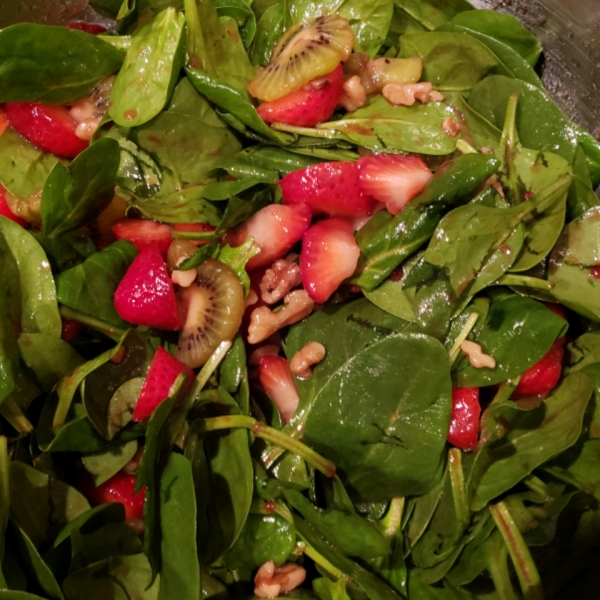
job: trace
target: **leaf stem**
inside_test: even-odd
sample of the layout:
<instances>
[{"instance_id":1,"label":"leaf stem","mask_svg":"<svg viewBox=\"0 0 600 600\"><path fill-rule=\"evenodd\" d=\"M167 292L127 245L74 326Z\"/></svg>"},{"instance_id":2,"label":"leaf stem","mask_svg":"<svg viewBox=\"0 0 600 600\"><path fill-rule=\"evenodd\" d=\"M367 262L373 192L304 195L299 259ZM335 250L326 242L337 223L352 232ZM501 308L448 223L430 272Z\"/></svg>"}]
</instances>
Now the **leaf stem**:
<instances>
[{"instance_id":1,"label":"leaf stem","mask_svg":"<svg viewBox=\"0 0 600 600\"><path fill-rule=\"evenodd\" d=\"M9 422L12 427L22 434L28 434L32 432L34 428L30 421L27 418L17 403L12 397L7 397L0 405L0 415L4 417Z\"/></svg>"},{"instance_id":2,"label":"leaf stem","mask_svg":"<svg viewBox=\"0 0 600 600\"><path fill-rule=\"evenodd\" d=\"M276 130L290 133L298 135L304 135L310 137L330 139L337 139L340 137L336 131L331 129L320 129L295 126L282 123L272 123L271 127Z\"/></svg>"},{"instance_id":3,"label":"leaf stem","mask_svg":"<svg viewBox=\"0 0 600 600\"><path fill-rule=\"evenodd\" d=\"M453 500L456 515L461 527L460 536L464 532L468 525L470 520L470 513L466 496L464 474L462 464L462 453L460 449L456 448L451 448L448 453L449 465L449 472L452 490Z\"/></svg>"},{"instance_id":4,"label":"leaf stem","mask_svg":"<svg viewBox=\"0 0 600 600\"><path fill-rule=\"evenodd\" d=\"M462 342L466 340L466 339L474 327L479 317L479 314L475 312L471 312L463 328L458 335L455 342L452 347L449 353L449 357L451 366L455 363L460 353L461 347Z\"/></svg>"},{"instance_id":5,"label":"leaf stem","mask_svg":"<svg viewBox=\"0 0 600 600\"><path fill-rule=\"evenodd\" d=\"M505 274L496 281L496 284L500 285L515 286L522 286L534 289L539 289L548 291L552 291L553 285L551 282L539 278L519 275Z\"/></svg>"},{"instance_id":6,"label":"leaf stem","mask_svg":"<svg viewBox=\"0 0 600 600\"><path fill-rule=\"evenodd\" d=\"M394 497L391 501L386 515L379 521L378 525L380 530L384 536L390 539L394 537L398 532L400 530L405 503L405 497Z\"/></svg>"},{"instance_id":7,"label":"leaf stem","mask_svg":"<svg viewBox=\"0 0 600 600\"><path fill-rule=\"evenodd\" d=\"M463 154L469 154L478 153L477 149L470 144L465 140L463 139L459 139L456 143L456 149L460 151Z\"/></svg>"},{"instance_id":8,"label":"leaf stem","mask_svg":"<svg viewBox=\"0 0 600 600\"><path fill-rule=\"evenodd\" d=\"M315 468L328 477L334 477L336 472L336 467L334 463L323 457L301 442L278 430L268 426L258 421L251 416L239 415L224 416L209 418L202 421L201 430L206 432L232 428L246 428L253 432L255 436L263 439L271 443L296 454L305 460Z\"/></svg>"},{"instance_id":9,"label":"leaf stem","mask_svg":"<svg viewBox=\"0 0 600 600\"><path fill-rule=\"evenodd\" d=\"M212 241L215 237L214 231L181 231L173 230L171 234L173 239L178 239L198 241Z\"/></svg>"},{"instance_id":10,"label":"leaf stem","mask_svg":"<svg viewBox=\"0 0 600 600\"><path fill-rule=\"evenodd\" d=\"M93 329L102 333L114 341L119 341L127 331L112 326L100 320L74 310L64 305L60 305L59 310L62 317L79 322Z\"/></svg>"},{"instance_id":11,"label":"leaf stem","mask_svg":"<svg viewBox=\"0 0 600 600\"><path fill-rule=\"evenodd\" d=\"M315 550L311 545L304 541L306 545L304 550L304 554L329 573L336 579L344 578L344 573L338 569L333 565L324 557Z\"/></svg>"}]
</instances>

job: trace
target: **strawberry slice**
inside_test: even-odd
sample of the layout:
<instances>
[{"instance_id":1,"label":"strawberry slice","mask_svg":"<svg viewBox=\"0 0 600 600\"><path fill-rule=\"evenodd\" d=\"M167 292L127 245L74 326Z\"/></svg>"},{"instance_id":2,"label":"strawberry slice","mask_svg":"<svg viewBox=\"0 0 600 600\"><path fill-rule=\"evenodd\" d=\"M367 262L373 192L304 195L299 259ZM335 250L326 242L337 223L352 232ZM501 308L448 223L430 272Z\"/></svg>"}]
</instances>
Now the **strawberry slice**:
<instances>
[{"instance_id":1,"label":"strawberry slice","mask_svg":"<svg viewBox=\"0 0 600 600\"><path fill-rule=\"evenodd\" d=\"M450 444L464 450L471 450L476 446L477 442L479 426L479 420L481 409L479 402L479 388L454 388L452 391L452 415L447 439Z\"/></svg>"},{"instance_id":2,"label":"strawberry slice","mask_svg":"<svg viewBox=\"0 0 600 600\"><path fill-rule=\"evenodd\" d=\"M0 108L0 136L1 136L9 125L8 118L6 112L3 108Z\"/></svg>"},{"instance_id":3,"label":"strawberry slice","mask_svg":"<svg viewBox=\"0 0 600 600\"><path fill-rule=\"evenodd\" d=\"M25 103L15 102L6 104L6 110L9 123L18 133L40 149L62 158L73 158L88 147L89 142L79 138L76 134L77 123L70 115L68 109L63 106L50 105L35 103Z\"/></svg>"},{"instance_id":4,"label":"strawberry slice","mask_svg":"<svg viewBox=\"0 0 600 600\"><path fill-rule=\"evenodd\" d=\"M117 312L121 318L133 324L159 328L165 330L181 330L181 323L173 284L168 272L166 264L157 245L153 244L144 248L131 264L117 287L114 297L114 304Z\"/></svg>"},{"instance_id":5,"label":"strawberry slice","mask_svg":"<svg viewBox=\"0 0 600 600\"><path fill-rule=\"evenodd\" d=\"M62 321L62 326L61 339L65 341L70 343L82 333L85 329L85 325L77 321L69 319L63 318Z\"/></svg>"},{"instance_id":6,"label":"strawberry slice","mask_svg":"<svg viewBox=\"0 0 600 600\"><path fill-rule=\"evenodd\" d=\"M180 373L184 373L188 377L184 387L183 394L187 393L193 382L195 375L193 371L170 354L160 345L154 356L135 405L131 421L137 422L144 421L150 417L159 404L167 398L173 384Z\"/></svg>"},{"instance_id":7,"label":"strawberry slice","mask_svg":"<svg viewBox=\"0 0 600 600\"><path fill-rule=\"evenodd\" d=\"M262 120L268 123L278 122L303 127L311 127L327 120L333 113L340 99L343 83L343 69L341 63L336 69L327 75L315 79L301 89L290 93L276 100L264 102L258 106L257 111Z\"/></svg>"},{"instance_id":8,"label":"strawberry slice","mask_svg":"<svg viewBox=\"0 0 600 600\"><path fill-rule=\"evenodd\" d=\"M299 402L299 393L290 369L289 363L284 357L269 355L265 355L260 358L258 368L259 380L268 396L275 404L279 411L283 424L287 424L297 409Z\"/></svg>"},{"instance_id":9,"label":"strawberry slice","mask_svg":"<svg viewBox=\"0 0 600 600\"><path fill-rule=\"evenodd\" d=\"M6 196L6 190L0 183L0 215L5 217L24 227L28 227L29 225L27 221L17 215L13 213L7 201Z\"/></svg>"},{"instance_id":10,"label":"strawberry slice","mask_svg":"<svg viewBox=\"0 0 600 600\"><path fill-rule=\"evenodd\" d=\"M311 216L311 210L307 205L301 204L291 206L272 204L261 209L246 221L226 234L224 241L234 247L240 246L251 236L261 249L260 253L249 260L246 267L248 271L264 266L271 265L275 260L284 256L301 239L310 224Z\"/></svg>"},{"instance_id":11,"label":"strawberry slice","mask_svg":"<svg viewBox=\"0 0 600 600\"><path fill-rule=\"evenodd\" d=\"M512 398L517 399L528 397L541 396L547 395L557 384L561 375L564 350L565 335L555 341L546 355L533 365L522 375L518 385L512 394Z\"/></svg>"},{"instance_id":12,"label":"strawberry slice","mask_svg":"<svg viewBox=\"0 0 600 600\"><path fill-rule=\"evenodd\" d=\"M301 276L303 285L311 298L316 302L321 304L327 301L343 281L354 273L360 254L360 250L352 231L352 227L348 221L338 218L331 218L315 223L304 235L300 259Z\"/></svg>"},{"instance_id":13,"label":"strawberry slice","mask_svg":"<svg viewBox=\"0 0 600 600\"><path fill-rule=\"evenodd\" d=\"M100 24L96 23L91 23L83 21L71 21L66 24L66 27L70 29L79 30L94 35L98 35L107 32L107 28Z\"/></svg>"},{"instance_id":14,"label":"strawberry slice","mask_svg":"<svg viewBox=\"0 0 600 600\"><path fill-rule=\"evenodd\" d=\"M99 505L107 503L120 503L125 507L125 519L143 519L144 506L146 489L145 486L136 494L134 492L136 476L132 474L128 474L119 472L108 480L96 487L90 477L86 475L81 477L79 483L82 492L88 499L92 505Z\"/></svg>"},{"instance_id":15,"label":"strawberry slice","mask_svg":"<svg viewBox=\"0 0 600 600\"><path fill-rule=\"evenodd\" d=\"M146 219L123 219L116 222L112 225L112 230L116 238L119 240L125 239L133 243L140 252L147 246L151 244L157 244L160 252L164 256L167 252L172 241L171 235L172 227L169 225Z\"/></svg>"},{"instance_id":16,"label":"strawberry slice","mask_svg":"<svg viewBox=\"0 0 600 600\"><path fill-rule=\"evenodd\" d=\"M391 214L396 215L413 199L419 195L432 178L433 174L424 162L420 158L413 156L406 156L381 154L376 156L363 157L358 160L359 177L360 187L365 193L386 204L386 208Z\"/></svg>"},{"instance_id":17,"label":"strawberry slice","mask_svg":"<svg viewBox=\"0 0 600 600\"><path fill-rule=\"evenodd\" d=\"M285 176L279 183L281 187L285 204L292 205L304 203L309 205L314 215L322 215L334 217L354 217L368 215L373 213L377 202L363 191L359 185L359 171L356 162L325 162L309 166L297 171L292 172Z\"/></svg>"}]
</instances>

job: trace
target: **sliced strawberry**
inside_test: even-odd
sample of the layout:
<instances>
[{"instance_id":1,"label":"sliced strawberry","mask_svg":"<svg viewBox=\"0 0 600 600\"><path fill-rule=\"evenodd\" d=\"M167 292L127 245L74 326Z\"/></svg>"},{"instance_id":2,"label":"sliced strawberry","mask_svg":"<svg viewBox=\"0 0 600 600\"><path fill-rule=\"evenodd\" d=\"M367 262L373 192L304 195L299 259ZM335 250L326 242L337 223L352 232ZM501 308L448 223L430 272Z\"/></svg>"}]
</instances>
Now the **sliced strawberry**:
<instances>
[{"instance_id":1,"label":"sliced strawberry","mask_svg":"<svg viewBox=\"0 0 600 600\"><path fill-rule=\"evenodd\" d=\"M477 444L479 425L479 420L481 409L479 402L479 388L454 388L452 391L452 415L447 439L450 444L464 450L472 450Z\"/></svg>"},{"instance_id":2,"label":"sliced strawberry","mask_svg":"<svg viewBox=\"0 0 600 600\"><path fill-rule=\"evenodd\" d=\"M258 367L259 379L265 391L278 408L283 423L287 424L297 409L299 402L299 393L295 382L292 375L288 361L284 357L269 355L265 355L260 358Z\"/></svg>"},{"instance_id":3,"label":"sliced strawberry","mask_svg":"<svg viewBox=\"0 0 600 600\"><path fill-rule=\"evenodd\" d=\"M181 325L175 293L172 281L168 273L166 264L157 245L153 244L145 247L133 261L116 289L114 300L115 307L120 317L130 323L167 330L180 330Z\"/></svg>"},{"instance_id":4,"label":"sliced strawberry","mask_svg":"<svg viewBox=\"0 0 600 600\"><path fill-rule=\"evenodd\" d=\"M309 166L297 171L292 172L285 176L279 183L283 193L284 203L290 205L305 203L310 206L313 214L318 215L346 217L354 217L368 215L374 212L376 201L368 195L363 192L359 185L359 174L357 163L351 162L325 162Z\"/></svg>"},{"instance_id":5,"label":"sliced strawberry","mask_svg":"<svg viewBox=\"0 0 600 600\"><path fill-rule=\"evenodd\" d=\"M518 399L527 397L544 396L548 394L557 384L561 376L565 337L563 336L555 341L546 355L531 367L522 375L518 385L512 394L512 398Z\"/></svg>"},{"instance_id":6,"label":"sliced strawberry","mask_svg":"<svg viewBox=\"0 0 600 600\"><path fill-rule=\"evenodd\" d=\"M125 519L143 519L145 496L146 489L145 486L135 495L134 492L136 475L119 472L108 480L95 488L89 476L85 476L85 484L79 486L82 492L88 499L92 505L99 505L107 503L120 503L125 507Z\"/></svg>"},{"instance_id":7,"label":"sliced strawberry","mask_svg":"<svg viewBox=\"0 0 600 600\"><path fill-rule=\"evenodd\" d=\"M205 233L214 231L216 228L213 226L206 223L175 223L174 226L174 230L184 232ZM194 240L190 239L189 241L194 244L198 246L203 245L210 243L210 240Z\"/></svg>"},{"instance_id":8,"label":"sliced strawberry","mask_svg":"<svg viewBox=\"0 0 600 600\"><path fill-rule=\"evenodd\" d=\"M72 320L64 318L62 321L62 326L61 339L65 341L70 343L72 341L85 330L85 325L77 321Z\"/></svg>"},{"instance_id":9,"label":"sliced strawberry","mask_svg":"<svg viewBox=\"0 0 600 600\"><path fill-rule=\"evenodd\" d=\"M327 75L315 79L301 89L290 93L276 100L263 102L257 109L259 116L267 123L279 122L302 127L311 127L327 120L333 113L340 99L343 83L343 69L341 63L336 69Z\"/></svg>"},{"instance_id":10,"label":"sliced strawberry","mask_svg":"<svg viewBox=\"0 0 600 600\"><path fill-rule=\"evenodd\" d=\"M388 211L394 215L398 214L404 207L422 191L434 175L420 157L382 154L376 156L363 157L358 160L359 178L360 186L363 191L377 200L384 202Z\"/></svg>"},{"instance_id":11,"label":"sliced strawberry","mask_svg":"<svg viewBox=\"0 0 600 600\"><path fill-rule=\"evenodd\" d=\"M66 28L73 29L83 31L90 34L95 35L101 34L107 31L106 27L97 23L91 23L83 21L71 21L66 24Z\"/></svg>"},{"instance_id":12,"label":"sliced strawberry","mask_svg":"<svg viewBox=\"0 0 600 600\"><path fill-rule=\"evenodd\" d=\"M302 282L310 297L317 303L325 303L337 289L342 282L354 273L360 254L360 250L349 222L339 218L331 218L315 223L304 235L300 259L300 263Z\"/></svg>"},{"instance_id":13,"label":"sliced strawberry","mask_svg":"<svg viewBox=\"0 0 600 600\"><path fill-rule=\"evenodd\" d=\"M5 217L24 227L28 227L29 223L25 220L17 215L14 214L8 204L6 197L6 189L0 184L0 215Z\"/></svg>"},{"instance_id":14,"label":"sliced strawberry","mask_svg":"<svg viewBox=\"0 0 600 600\"><path fill-rule=\"evenodd\" d=\"M119 240L125 239L133 243L140 252L147 246L151 244L157 244L162 255L166 255L172 240L171 234L172 230L172 226L147 219L123 219L116 222L112 225L112 230L116 238Z\"/></svg>"},{"instance_id":15,"label":"sliced strawberry","mask_svg":"<svg viewBox=\"0 0 600 600\"><path fill-rule=\"evenodd\" d=\"M1 136L9 125L8 118L6 112L3 108L0 108L0 136Z\"/></svg>"},{"instance_id":16,"label":"sliced strawberry","mask_svg":"<svg viewBox=\"0 0 600 600\"><path fill-rule=\"evenodd\" d=\"M78 137L76 133L77 124L64 106L60 106L32 103L15 103L6 103L6 111L10 125L21 135L40 149L62 158L73 158L88 147L89 142Z\"/></svg>"},{"instance_id":17,"label":"sliced strawberry","mask_svg":"<svg viewBox=\"0 0 600 600\"><path fill-rule=\"evenodd\" d=\"M312 214L310 208L303 204L291 206L272 204L261 209L246 221L226 234L224 241L234 247L241 245L251 236L259 246L262 251L247 263L247 271L264 266L270 265L277 259L282 257L300 240L309 226Z\"/></svg>"},{"instance_id":18,"label":"sliced strawberry","mask_svg":"<svg viewBox=\"0 0 600 600\"><path fill-rule=\"evenodd\" d=\"M150 418L157 406L168 397L172 386L179 374L183 373L188 377L184 386L183 395L188 391L195 377L194 372L166 351L163 347L159 346L154 356L143 384L133 412L132 418L133 422L140 422Z\"/></svg>"}]
</instances>

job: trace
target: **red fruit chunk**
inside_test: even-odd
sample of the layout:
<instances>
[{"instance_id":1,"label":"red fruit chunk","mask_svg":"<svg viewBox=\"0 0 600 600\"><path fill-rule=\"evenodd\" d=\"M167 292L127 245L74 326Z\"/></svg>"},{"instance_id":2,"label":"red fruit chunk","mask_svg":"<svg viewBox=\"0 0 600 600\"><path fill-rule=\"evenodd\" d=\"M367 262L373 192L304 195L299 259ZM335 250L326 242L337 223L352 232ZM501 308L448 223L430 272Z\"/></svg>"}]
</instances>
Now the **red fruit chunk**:
<instances>
[{"instance_id":1,"label":"red fruit chunk","mask_svg":"<svg viewBox=\"0 0 600 600\"><path fill-rule=\"evenodd\" d=\"M302 237L309 226L312 214L309 207L305 204L290 206L271 204L261 209L246 221L231 231L224 237L224 241L234 247L240 246L251 236L258 245L262 251L247 262L247 271L264 266L270 265L276 260L284 256Z\"/></svg>"},{"instance_id":2,"label":"red fruit chunk","mask_svg":"<svg viewBox=\"0 0 600 600\"><path fill-rule=\"evenodd\" d=\"M132 417L133 422L139 422L150 418L157 406L168 397L172 386L179 374L183 373L187 375L187 380L184 386L183 395L188 391L195 377L194 372L166 351L163 347L159 346L154 356L145 379L139 396L136 402Z\"/></svg>"},{"instance_id":3,"label":"red fruit chunk","mask_svg":"<svg viewBox=\"0 0 600 600\"><path fill-rule=\"evenodd\" d=\"M343 69L341 63L336 69L327 75L315 79L301 89L290 93L276 100L263 102L257 109L259 116L267 123L279 122L302 127L311 127L327 120L333 113L340 99L343 83Z\"/></svg>"},{"instance_id":4,"label":"red fruit chunk","mask_svg":"<svg viewBox=\"0 0 600 600\"><path fill-rule=\"evenodd\" d=\"M133 261L116 289L114 300L116 310L121 318L133 324L159 328L165 330L179 330L181 326L174 288L158 246L154 244L145 247Z\"/></svg>"},{"instance_id":5,"label":"red fruit chunk","mask_svg":"<svg viewBox=\"0 0 600 600\"><path fill-rule=\"evenodd\" d=\"M8 204L6 198L6 191L4 187L0 184L0 215L1 215L15 222L23 227L27 227L29 225L27 221L13 213Z\"/></svg>"},{"instance_id":6,"label":"red fruit chunk","mask_svg":"<svg viewBox=\"0 0 600 600\"><path fill-rule=\"evenodd\" d=\"M167 252L172 241L171 232L173 228L169 225L146 219L123 219L113 223L112 230L116 238L119 240L125 239L133 243L140 252L146 247L151 244L155 244L158 246L160 253L164 256Z\"/></svg>"},{"instance_id":7,"label":"red fruit chunk","mask_svg":"<svg viewBox=\"0 0 600 600\"><path fill-rule=\"evenodd\" d=\"M8 118L5 110L1 108L0 109L0 136L1 136L9 125Z\"/></svg>"},{"instance_id":8,"label":"red fruit chunk","mask_svg":"<svg viewBox=\"0 0 600 600\"><path fill-rule=\"evenodd\" d=\"M528 397L547 395L557 384L560 378L562 369L562 361L564 353L564 343L565 339L564 336L555 341L546 355L543 357L523 374L511 397L517 399Z\"/></svg>"},{"instance_id":9,"label":"red fruit chunk","mask_svg":"<svg viewBox=\"0 0 600 600\"><path fill-rule=\"evenodd\" d=\"M270 398L276 405L278 409L283 423L287 424L297 409L299 402L299 393L295 382L292 375L288 361L283 357L279 356L265 355L260 358L258 367L259 379L265 391Z\"/></svg>"},{"instance_id":10,"label":"red fruit chunk","mask_svg":"<svg viewBox=\"0 0 600 600\"><path fill-rule=\"evenodd\" d=\"M354 273L360 254L360 250L353 233L352 228L348 221L338 218L331 218L318 222L309 229L304 236L300 260L301 275L303 286L314 301L321 304L327 301L343 281Z\"/></svg>"},{"instance_id":11,"label":"red fruit chunk","mask_svg":"<svg viewBox=\"0 0 600 600\"><path fill-rule=\"evenodd\" d=\"M90 23L83 21L71 21L66 24L66 28L73 29L83 31L90 34L95 35L101 34L106 32L107 30L105 26L95 23Z\"/></svg>"},{"instance_id":12,"label":"red fruit chunk","mask_svg":"<svg viewBox=\"0 0 600 600\"><path fill-rule=\"evenodd\" d=\"M67 342L71 342L73 340L81 333L85 330L85 325L77 321L72 320L64 318L62 321L62 328L61 339Z\"/></svg>"},{"instance_id":13,"label":"red fruit chunk","mask_svg":"<svg viewBox=\"0 0 600 600\"><path fill-rule=\"evenodd\" d=\"M432 178L433 174L424 162L419 157L381 154L380 155L360 158L357 162L359 171L360 188L377 200L384 202L388 211L394 215L398 214L412 199L419 195Z\"/></svg>"},{"instance_id":14,"label":"red fruit chunk","mask_svg":"<svg viewBox=\"0 0 600 600\"><path fill-rule=\"evenodd\" d=\"M452 391L452 415L447 439L450 444L464 450L471 450L475 447L477 443L479 424L479 420L481 409L479 402L479 388L454 388Z\"/></svg>"},{"instance_id":15,"label":"red fruit chunk","mask_svg":"<svg viewBox=\"0 0 600 600\"><path fill-rule=\"evenodd\" d=\"M40 149L62 158L73 158L88 147L89 142L81 139L75 133L77 124L64 106L60 106L32 103L15 103L6 103L6 111L10 125L21 135Z\"/></svg>"},{"instance_id":16,"label":"red fruit chunk","mask_svg":"<svg viewBox=\"0 0 600 600\"><path fill-rule=\"evenodd\" d=\"M145 495L146 490L145 486L136 494L134 494L135 481L136 476L132 474L127 474L120 472L111 478L97 487L90 485L86 485L82 491L92 505L98 505L108 503L121 503L125 507L125 519L143 519Z\"/></svg>"},{"instance_id":17,"label":"red fruit chunk","mask_svg":"<svg viewBox=\"0 0 600 600\"><path fill-rule=\"evenodd\" d=\"M292 205L304 203L309 205L314 215L324 215L334 217L354 217L368 215L374 212L376 201L368 195L363 192L359 185L359 172L356 162L325 162L306 167L288 174L278 183L281 187L285 204Z\"/></svg>"}]
</instances>

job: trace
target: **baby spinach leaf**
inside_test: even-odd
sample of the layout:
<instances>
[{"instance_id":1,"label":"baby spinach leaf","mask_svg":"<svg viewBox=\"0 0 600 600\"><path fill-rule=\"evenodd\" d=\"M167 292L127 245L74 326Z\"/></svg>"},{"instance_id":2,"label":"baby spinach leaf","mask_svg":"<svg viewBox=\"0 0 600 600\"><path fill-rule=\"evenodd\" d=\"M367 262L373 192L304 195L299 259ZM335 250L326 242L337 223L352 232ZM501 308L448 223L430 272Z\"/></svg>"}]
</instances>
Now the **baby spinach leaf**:
<instances>
[{"instance_id":1,"label":"baby spinach leaf","mask_svg":"<svg viewBox=\"0 0 600 600\"><path fill-rule=\"evenodd\" d=\"M57 294L59 302L75 310L101 320L116 327L126 327L127 323L119 317L115 309L113 296L118 285L130 264L137 254L137 250L134 245L126 240L121 240L112 244L100 252L94 253L81 264L63 272L56 277Z\"/></svg>"},{"instance_id":2,"label":"baby spinach leaf","mask_svg":"<svg viewBox=\"0 0 600 600\"><path fill-rule=\"evenodd\" d=\"M486 354L491 355L497 361L494 369L473 367L465 357L461 358L453 370L453 381L457 387L481 387L503 382L521 374L547 353L555 339L564 334L566 327L565 321L540 303L530 298L512 295L503 298L493 299L483 327L474 338Z\"/></svg>"},{"instance_id":3,"label":"baby spinach leaf","mask_svg":"<svg viewBox=\"0 0 600 600\"><path fill-rule=\"evenodd\" d=\"M584 316L594 321L600 321L600 281L591 274L590 269L600 264L600 245L598 225L600 218L600 207L596 207L589 210L566 227L556 245L551 255L548 279L553 285L551 293L558 301Z\"/></svg>"},{"instance_id":4,"label":"baby spinach leaf","mask_svg":"<svg viewBox=\"0 0 600 600\"><path fill-rule=\"evenodd\" d=\"M256 35L251 49L250 56L252 64L265 67L269 63L273 48L283 33L284 25L283 4L279 3L275 3L265 10L260 19L257 26Z\"/></svg>"},{"instance_id":5,"label":"baby spinach leaf","mask_svg":"<svg viewBox=\"0 0 600 600\"><path fill-rule=\"evenodd\" d=\"M364 107L346 115L341 119L322 123L317 127L317 131L337 132L343 139L378 152L411 152L435 155L445 155L453 152L457 141L444 132L441 125L446 118L454 116L454 113L450 107L441 103L415 104L411 106L393 106L382 96L375 96Z\"/></svg>"},{"instance_id":6,"label":"baby spinach leaf","mask_svg":"<svg viewBox=\"0 0 600 600\"><path fill-rule=\"evenodd\" d=\"M536 408L527 411L519 408L515 403L508 401L491 408L496 419L501 419L505 425L505 436L490 438L477 453L470 477L468 491L472 510L479 510L492 500L518 483L536 467L564 451L576 442L580 434L583 416L592 392L591 380L584 373L575 372L566 377L559 386Z\"/></svg>"},{"instance_id":7,"label":"baby spinach leaf","mask_svg":"<svg viewBox=\"0 0 600 600\"><path fill-rule=\"evenodd\" d=\"M35 238L21 226L4 217L0 217L0 233L3 237L17 265L20 288L21 308L20 315L21 319L20 326L22 331L26 333L44 333L60 339L62 328L62 322L58 309L55 284L47 258L42 248Z\"/></svg>"},{"instance_id":8,"label":"baby spinach leaf","mask_svg":"<svg viewBox=\"0 0 600 600\"><path fill-rule=\"evenodd\" d=\"M243 0L215 0L215 7L219 16L228 16L233 18L236 22L245 46L247 48L252 44L257 28L255 15L249 5Z\"/></svg>"},{"instance_id":9,"label":"baby spinach leaf","mask_svg":"<svg viewBox=\"0 0 600 600\"><path fill-rule=\"evenodd\" d=\"M0 30L0 102L40 102L56 104L77 100L84 96L103 78L119 69L123 60L119 51L97 37L77 30L30 23L20 23ZM85 56L85 60L81 60L80 56Z\"/></svg>"},{"instance_id":10,"label":"baby spinach leaf","mask_svg":"<svg viewBox=\"0 0 600 600\"><path fill-rule=\"evenodd\" d=\"M0 590L0 598L3 600L48 600L41 597L24 591L20 591L4 589L5 590Z\"/></svg>"},{"instance_id":11,"label":"baby spinach leaf","mask_svg":"<svg viewBox=\"0 0 600 600\"><path fill-rule=\"evenodd\" d=\"M117 142L108 138L99 140L80 154L66 167L59 163L55 165L45 183L42 195L41 214L45 236L56 237L90 223L108 206L114 194L114 184L120 158L120 150Z\"/></svg>"},{"instance_id":12,"label":"baby spinach leaf","mask_svg":"<svg viewBox=\"0 0 600 600\"><path fill-rule=\"evenodd\" d=\"M177 597L183 600L197 600L201 595L200 568L198 561L196 538L196 504L192 468L187 458L173 452L161 476L160 503L162 536L161 541L161 554L163 558L160 575L158 600L170 600ZM183 527L177 525L184 523Z\"/></svg>"},{"instance_id":13,"label":"baby spinach leaf","mask_svg":"<svg viewBox=\"0 0 600 600\"><path fill-rule=\"evenodd\" d=\"M329 579L324 577L321 577L313 580L313 589L321 600L351 600L346 590L346 579L342 577L334 582Z\"/></svg>"},{"instance_id":14,"label":"baby spinach leaf","mask_svg":"<svg viewBox=\"0 0 600 600\"><path fill-rule=\"evenodd\" d=\"M173 8L168 8L156 16L152 22L145 25L133 35L131 46L112 88L110 98L109 116L119 125L129 127L137 126L147 122L159 114L168 102L184 62L184 16Z\"/></svg>"},{"instance_id":15,"label":"baby spinach leaf","mask_svg":"<svg viewBox=\"0 0 600 600\"><path fill-rule=\"evenodd\" d=\"M432 30L454 18L458 14L464 11L470 11L474 8L465 0L395 0L395 4L400 7L405 11L414 19L421 24L427 29Z\"/></svg>"},{"instance_id":16,"label":"baby spinach leaf","mask_svg":"<svg viewBox=\"0 0 600 600\"><path fill-rule=\"evenodd\" d=\"M590 171L585 154L580 144L575 153L573 164L573 182L568 194L567 205L567 223L583 215L589 209L599 205L600 201L594 192L590 175Z\"/></svg>"},{"instance_id":17,"label":"baby spinach leaf","mask_svg":"<svg viewBox=\"0 0 600 600\"><path fill-rule=\"evenodd\" d=\"M251 238L243 244L234 248L226 244L219 246L218 259L230 267L242 282L246 295L250 288L250 278L246 270L246 265L250 259L260 253L260 250Z\"/></svg>"},{"instance_id":18,"label":"baby spinach leaf","mask_svg":"<svg viewBox=\"0 0 600 600\"><path fill-rule=\"evenodd\" d=\"M138 443L135 439L121 444L116 444L111 446L105 450L82 456L82 461L86 469L91 475L95 485L99 486L116 474L133 458L138 448Z\"/></svg>"}]
</instances>

